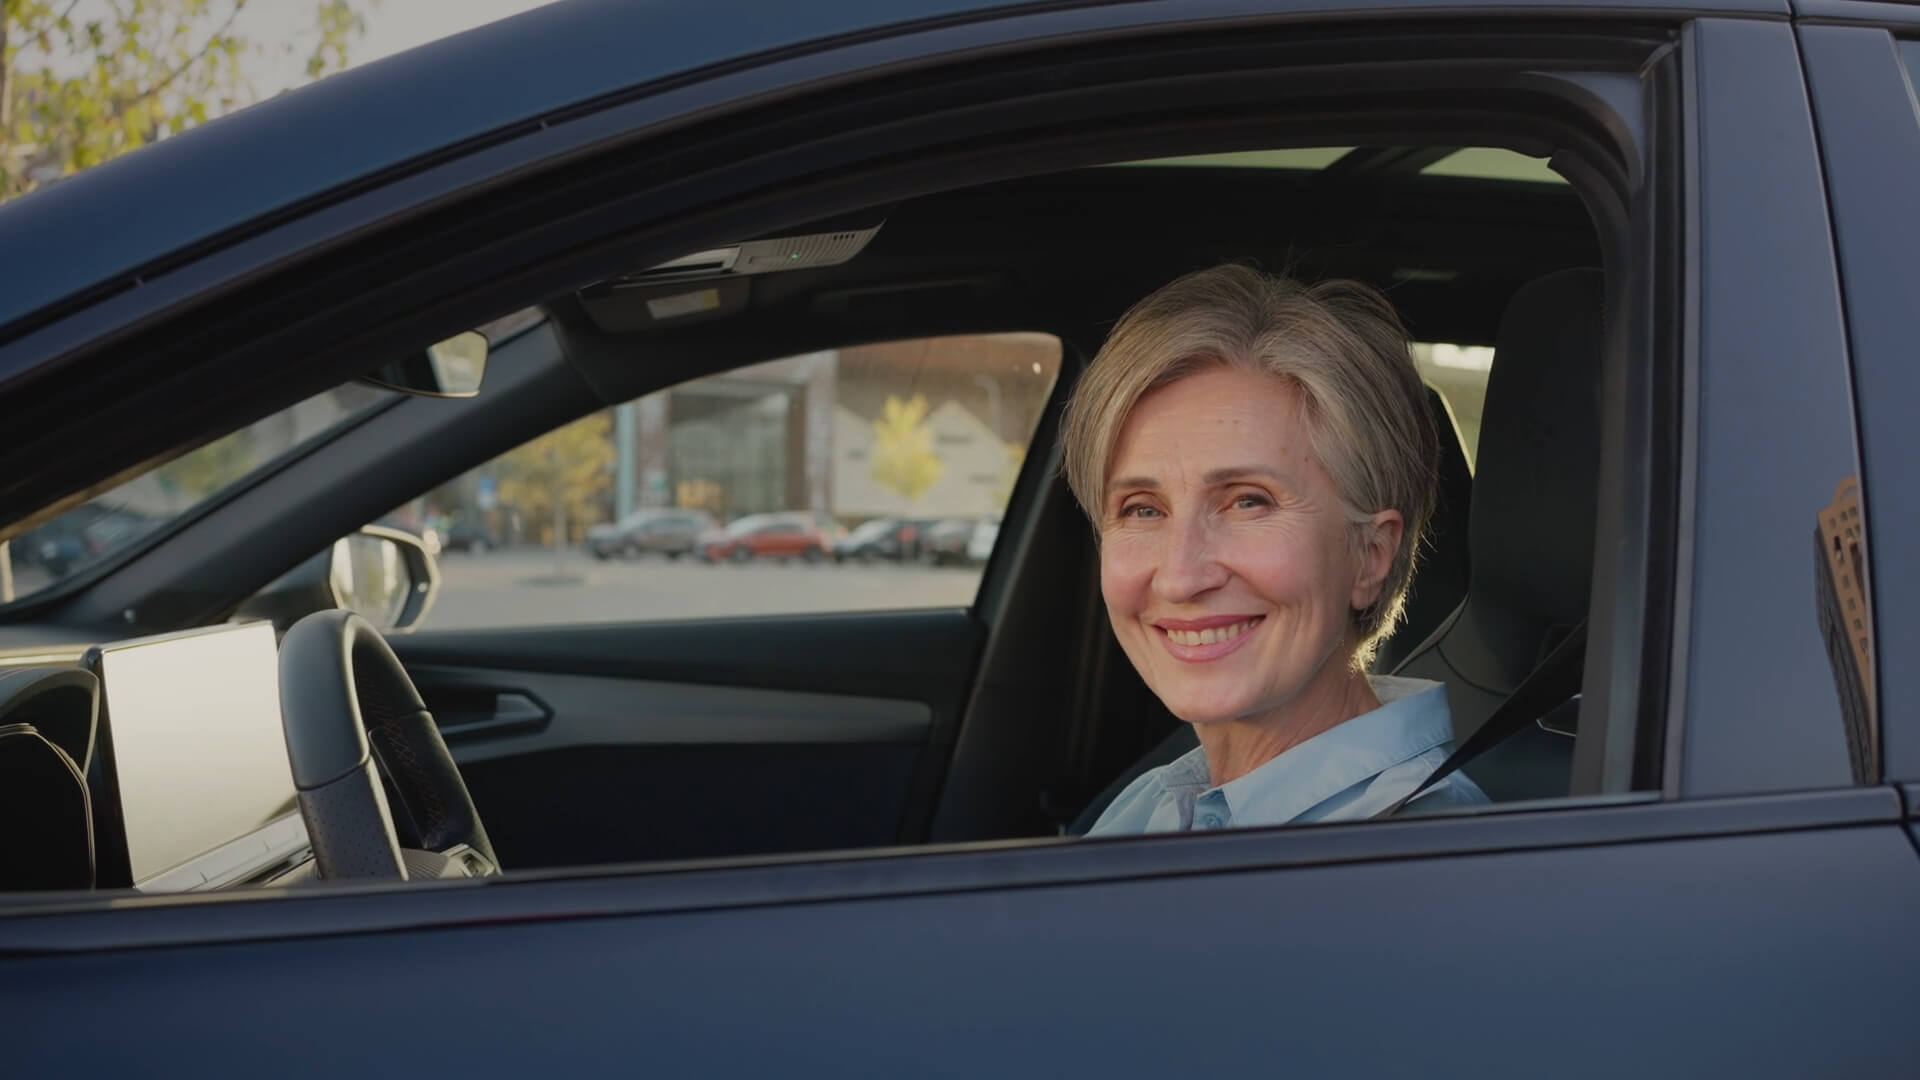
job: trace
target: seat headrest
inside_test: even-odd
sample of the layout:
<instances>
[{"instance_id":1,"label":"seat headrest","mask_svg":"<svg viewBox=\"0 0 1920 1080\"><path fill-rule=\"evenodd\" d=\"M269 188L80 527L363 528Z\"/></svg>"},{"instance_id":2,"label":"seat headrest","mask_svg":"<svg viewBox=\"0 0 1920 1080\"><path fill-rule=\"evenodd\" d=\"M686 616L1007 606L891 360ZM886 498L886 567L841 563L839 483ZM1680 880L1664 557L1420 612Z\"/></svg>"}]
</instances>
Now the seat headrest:
<instances>
[{"instance_id":1,"label":"seat headrest","mask_svg":"<svg viewBox=\"0 0 1920 1080\"><path fill-rule=\"evenodd\" d=\"M1469 523L1472 573L1470 595L1475 605L1490 605L1523 622L1566 627L1578 622L1587 612L1594 542L1600 437L1600 386L1605 323L1604 274L1595 268L1560 271L1530 283L1515 293L1503 316L1483 407Z\"/></svg>"}]
</instances>

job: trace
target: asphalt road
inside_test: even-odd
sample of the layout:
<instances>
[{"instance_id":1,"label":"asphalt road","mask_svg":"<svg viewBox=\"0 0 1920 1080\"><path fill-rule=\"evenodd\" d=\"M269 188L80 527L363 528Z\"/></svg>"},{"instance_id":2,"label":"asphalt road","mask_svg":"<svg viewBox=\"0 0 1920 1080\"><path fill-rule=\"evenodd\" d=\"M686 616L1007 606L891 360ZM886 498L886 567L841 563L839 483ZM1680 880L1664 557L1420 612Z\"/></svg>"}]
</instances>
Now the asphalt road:
<instances>
[{"instance_id":1,"label":"asphalt road","mask_svg":"<svg viewBox=\"0 0 1920 1080\"><path fill-rule=\"evenodd\" d=\"M514 550L475 555L447 551L438 558L443 585L421 629L470 629L766 614L964 606L973 602L981 568L767 562L711 565L688 559L595 560L576 549L557 560L550 550Z\"/></svg>"}]
</instances>

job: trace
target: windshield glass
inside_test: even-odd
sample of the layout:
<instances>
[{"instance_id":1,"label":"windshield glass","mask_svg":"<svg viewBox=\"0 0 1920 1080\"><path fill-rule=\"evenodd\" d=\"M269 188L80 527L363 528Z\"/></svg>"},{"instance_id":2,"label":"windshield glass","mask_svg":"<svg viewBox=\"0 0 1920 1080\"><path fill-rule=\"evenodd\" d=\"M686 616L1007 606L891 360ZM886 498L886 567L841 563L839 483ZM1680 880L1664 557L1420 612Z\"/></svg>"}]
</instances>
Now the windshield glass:
<instances>
[{"instance_id":1,"label":"windshield glass","mask_svg":"<svg viewBox=\"0 0 1920 1080\"><path fill-rule=\"evenodd\" d=\"M154 468L0 545L0 604L31 597L125 551L156 530L218 496L299 447L340 428L375 407L399 396L391 392L355 383L321 393Z\"/></svg>"}]
</instances>

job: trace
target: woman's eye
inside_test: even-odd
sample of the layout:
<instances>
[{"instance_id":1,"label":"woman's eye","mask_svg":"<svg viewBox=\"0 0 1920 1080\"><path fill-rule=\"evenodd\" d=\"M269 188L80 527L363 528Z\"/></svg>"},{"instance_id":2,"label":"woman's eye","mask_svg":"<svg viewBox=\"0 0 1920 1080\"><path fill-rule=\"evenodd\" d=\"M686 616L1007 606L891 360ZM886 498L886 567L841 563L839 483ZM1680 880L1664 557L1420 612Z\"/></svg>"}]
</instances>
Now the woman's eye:
<instances>
[{"instance_id":1,"label":"woman's eye","mask_svg":"<svg viewBox=\"0 0 1920 1080\"><path fill-rule=\"evenodd\" d=\"M1121 508L1119 516L1124 519L1131 518L1135 519L1157 517L1159 513L1156 508L1146 504L1130 504Z\"/></svg>"},{"instance_id":2,"label":"woman's eye","mask_svg":"<svg viewBox=\"0 0 1920 1080\"><path fill-rule=\"evenodd\" d=\"M1271 501L1264 496L1249 493L1235 496L1232 501L1232 506L1236 509L1260 509L1271 505Z\"/></svg>"}]
</instances>

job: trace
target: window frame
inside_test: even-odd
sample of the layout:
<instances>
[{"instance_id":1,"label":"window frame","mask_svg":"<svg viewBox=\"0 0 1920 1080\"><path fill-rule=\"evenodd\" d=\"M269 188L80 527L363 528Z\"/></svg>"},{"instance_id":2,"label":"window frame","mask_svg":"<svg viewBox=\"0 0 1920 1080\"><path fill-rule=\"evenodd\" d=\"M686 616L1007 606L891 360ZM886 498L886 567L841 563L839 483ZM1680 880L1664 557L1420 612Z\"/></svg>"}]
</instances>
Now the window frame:
<instances>
[{"instance_id":1,"label":"window frame","mask_svg":"<svg viewBox=\"0 0 1920 1080\"><path fill-rule=\"evenodd\" d=\"M1484 844L1500 845L1499 834L1512 836L1508 842L1522 846L1558 846L1563 843L1581 843L1577 836L1584 831L1576 826L1569 826L1562 839L1555 839L1556 832L1566 823L1579 820L1587 811L1575 807L1575 802L1585 806L1612 806L1643 801L1654 796L1636 793L1631 795L1607 796L1556 804L1556 809L1569 808L1567 814L1523 808L1502 807L1486 814L1472 815L1444 823L1384 823L1365 829L1305 830L1282 833L1255 830L1228 838L1226 842L1238 846L1244 856L1266 865L1298 859L1340 861L1346 858L1362 859L1395 857L1399 854L1439 853L1444 850L1485 850ZM1638 672L1643 661L1648 659L1643 653L1650 643L1641 636L1650 628L1656 614L1643 612L1643 618L1624 631L1628 639L1617 648L1600 634L1594 648L1605 663L1588 668L1603 683L1616 680L1623 667ZM1198 848L1193 848L1193 856L1179 856L1180 846L1141 840L1111 842L1112 867L1130 866L1133 871L1144 871L1153 866L1163 867L1159 872L1177 872L1166 868L1178 865L1195 865L1195 858L1205 865L1208 856ZM1648 564L1659 557L1656 553L1648 553L1648 563L1616 566L1611 572L1603 570L1600 578L1607 583L1646 591ZM1636 830L1650 829L1644 817L1619 817L1624 811L1609 811L1607 820L1593 827L1601 834L1614 829L1610 836L1621 836ZM1033 490L1042 483L1047 472L1035 454L1030 457L1016 487L1016 501L1025 491L1030 498L1039 494ZM1642 506L1639 517L1633 517L1630 509L1613 511L1616 520L1629 520L1650 529L1655 527L1654 517L1664 521L1661 508L1649 510ZM1820 803L1827 813L1853 813L1867 806L1867 801L1839 799ZM1003 545L1009 532L1019 531L1022 526L1031 531L1031 524L1010 505L1005 524L1015 527L1003 530ZM613 877L639 879L671 871L652 871L621 868L606 872ZM684 235L668 227L649 240L665 249L670 239ZM458 304L449 303L437 308L436 318L452 317L447 313L463 310ZM981 602L982 609L995 610L990 604L1005 605L1010 599L1003 594ZM1632 484L1630 467L1614 479L1623 489ZM1064 356L1063 368L1056 392L1070 384ZM906 856L902 861L924 859L937 860L944 857L941 853L930 853L923 856ZM1107 857L1096 853L1084 856L1084 863L1103 863ZM1636 488L1631 493L1632 498L1647 498L1650 492ZM1630 278L1622 278L1622 291L1630 280L1637 289L1643 283ZM1597 98L1581 103L1588 108L1600 108ZM1622 206L1611 209L1613 214L1625 215L1629 208ZM1050 850L1052 846L1042 840L1030 846ZM1750 820L1736 812L1729 812L1728 819ZM1004 853L1012 860L1024 858L1018 851ZM530 896L539 890L515 890L520 895ZM997 569L1004 562L997 551L994 562ZM1068 334L1055 331L1064 343L1070 340ZM1882 808L1875 802L1869 812L1878 814ZM699 226L712 228L712 221L700 221ZM1643 467L1648 463L1637 458L1633 465ZM744 213L737 221L756 220ZM1296 843L1292 838L1295 834L1304 837ZM1367 836L1379 836L1379 841L1367 840ZM1216 855L1225 848L1209 849ZM1668 354L1648 352L1647 357ZM1636 710L1636 720L1646 719ZM1557 92L1572 93L1565 86ZM1642 824L1621 825L1628 820ZM1845 810L1833 810L1834 806L1844 806ZM1002 574L1000 578L1004 584L1008 575ZM771 221L773 217L763 217L758 220ZM1638 310L1631 302L1627 309ZM1643 141L1642 149L1652 144ZM951 853L954 858L960 858L960 853ZM345 903L334 907L351 907ZM1181 843L1192 843L1190 837ZM1625 352L1623 343L1618 351Z\"/></svg>"}]
</instances>

